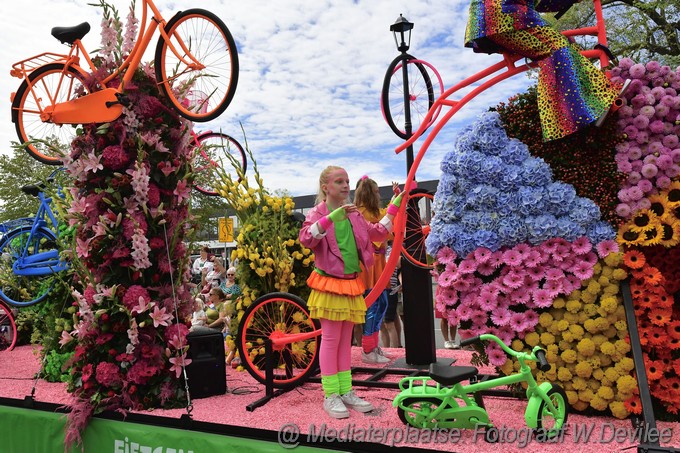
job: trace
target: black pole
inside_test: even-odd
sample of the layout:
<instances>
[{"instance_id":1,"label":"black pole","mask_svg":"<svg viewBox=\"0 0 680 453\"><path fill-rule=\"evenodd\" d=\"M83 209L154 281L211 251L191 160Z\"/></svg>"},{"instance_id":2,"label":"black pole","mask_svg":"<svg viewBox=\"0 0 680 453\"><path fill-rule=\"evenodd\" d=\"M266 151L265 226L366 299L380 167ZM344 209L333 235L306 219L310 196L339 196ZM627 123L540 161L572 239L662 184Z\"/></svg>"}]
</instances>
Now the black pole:
<instances>
[{"instance_id":1,"label":"black pole","mask_svg":"<svg viewBox=\"0 0 680 453\"><path fill-rule=\"evenodd\" d=\"M403 298L405 353L405 362L410 365L427 365L437 361L434 334L433 306L431 277L428 270L416 267L406 259L401 259ZM407 67L408 57L405 51L402 51L402 67L404 94L404 108L405 132L408 138L412 136L412 127L410 111L410 98ZM407 230L411 224L420 226L420 216L417 205L407 207ZM413 148L412 145L407 148L406 160L408 176L414 161ZM413 247L412 243L404 243L403 247Z\"/></svg>"}]
</instances>

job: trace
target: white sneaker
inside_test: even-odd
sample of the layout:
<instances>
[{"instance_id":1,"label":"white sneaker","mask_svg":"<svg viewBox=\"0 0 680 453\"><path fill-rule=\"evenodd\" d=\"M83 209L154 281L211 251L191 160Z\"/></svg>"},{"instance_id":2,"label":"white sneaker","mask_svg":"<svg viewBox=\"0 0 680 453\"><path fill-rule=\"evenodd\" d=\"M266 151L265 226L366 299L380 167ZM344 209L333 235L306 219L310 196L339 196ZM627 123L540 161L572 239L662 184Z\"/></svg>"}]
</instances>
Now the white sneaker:
<instances>
[{"instance_id":1,"label":"white sneaker","mask_svg":"<svg viewBox=\"0 0 680 453\"><path fill-rule=\"evenodd\" d=\"M444 344L444 348L447 349L453 349L454 347L454 343L450 341L445 341Z\"/></svg>"},{"instance_id":2,"label":"white sneaker","mask_svg":"<svg viewBox=\"0 0 680 453\"><path fill-rule=\"evenodd\" d=\"M383 351L381 347L376 347L375 350L377 354L389 359L391 359L391 356L387 354Z\"/></svg>"},{"instance_id":3,"label":"white sneaker","mask_svg":"<svg viewBox=\"0 0 680 453\"><path fill-rule=\"evenodd\" d=\"M331 396L325 397L323 406L328 415L334 418L339 419L348 418L350 414L348 410L340 396L336 394L332 394Z\"/></svg>"},{"instance_id":4,"label":"white sneaker","mask_svg":"<svg viewBox=\"0 0 680 453\"><path fill-rule=\"evenodd\" d=\"M380 354L378 354L377 349L379 348L376 348L367 354L362 351L362 360L364 363L381 364L390 362L390 359Z\"/></svg>"},{"instance_id":5,"label":"white sneaker","mask_svg":"<svg viewBox=\"0 0 680 453\"><path fill-rule=\"evenodd\" d=\"M360 398L353 392L355 391L350 391L340 397L345 406L360 412L364 413L372 411L374 408L372 404L367 401Z\"/></svg>"}]
</instances>

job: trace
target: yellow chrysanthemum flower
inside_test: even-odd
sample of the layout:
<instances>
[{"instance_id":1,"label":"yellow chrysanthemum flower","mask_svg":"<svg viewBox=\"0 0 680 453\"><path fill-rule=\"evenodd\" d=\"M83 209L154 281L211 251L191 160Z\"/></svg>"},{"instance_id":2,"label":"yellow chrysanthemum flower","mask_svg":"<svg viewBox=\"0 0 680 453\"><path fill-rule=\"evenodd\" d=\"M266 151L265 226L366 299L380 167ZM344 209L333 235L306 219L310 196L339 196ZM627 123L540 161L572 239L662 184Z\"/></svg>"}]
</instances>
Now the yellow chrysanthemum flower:
<instances>
[{"instance_id":1,"label":"yellow chrysanthemum flower","mask_svg":"<svg viewBox=\"0 0 680 453\"><path fill-rule=\"evenodd\" d=\"M577 345L577 349L579 353L586 357L591 357L594 353L596 348L594 342L589 338L582 338Z\"/></svg>"},{"instance_id":2,"label":"yellow chrysanthemum flower","mask_svg":"<svg viewBox=\"0 0 680 453\"><path fill-rule=\"evenodd\" d=\"M540 338L539 334L535 332L528 332L530 333L526 334L524 340L527 345L533 348L535 346L539 344Z\"/></svg>"},{"instance_id":3,"label":"yellow chrysanthemum flower","mask_svg":"<svg viewBox=\"0 0 680 453\"><path fill-rule=\"evenodd\" d=\"M629 375L625 375L620 377L616 380L616 384L619 391L626 393L630 393L637 389L638 385L636 380L633 376Z\"/></svg>"},{"instance_id":4,"label":"yellow chrysanthemum flower","mask_svg":"<svg viewBox=\"0 0 680 453\"><path fill-rule=\"evenodd\" d=\"M570 349L564 351L560 354L560 358L566 363L573 363L577 360L577 356L576 351Z\"/></svg>"},{"instance_id":5,"label":"yellow chrysanthemum flower","mask_svg":"<svg viewBox=\"0 0 680 453\"><path fill-rule=\"evenodd\" d=\"M613 416L618 419L624 419L628 417L629 413L626 408L624 403L621 401L614 401L609 403L609 408Z\"/></svg>"},{"instance_id":6,"label":"yellow chrysanthemum flower","mask_svg":"<svg viewBox=\"0 0 680 453\"><path fill-rule=\"evenodd\" d=\"M570 370L568 368L564 367L560 367L557 372L557 379L563 382L571 382L572 378L572 374Z\"/></svg>"}]
</instances>

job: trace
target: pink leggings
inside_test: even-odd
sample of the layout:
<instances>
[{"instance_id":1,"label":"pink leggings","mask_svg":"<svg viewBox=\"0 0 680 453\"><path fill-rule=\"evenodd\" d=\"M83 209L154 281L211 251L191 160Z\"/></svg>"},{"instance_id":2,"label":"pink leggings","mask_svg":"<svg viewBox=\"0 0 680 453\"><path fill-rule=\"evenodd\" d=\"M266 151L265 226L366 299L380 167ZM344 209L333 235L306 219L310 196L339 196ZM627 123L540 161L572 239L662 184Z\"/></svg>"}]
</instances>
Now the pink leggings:
<instances>
[{"instance_id":1,"label":"pink leggings","mask_svg":"<svg viewBox=\"0 0 680 453\"><path fill-rule=\"evenodd\" d=\"M319 363L322 376L330 376L342 371L348 371L351 367L351 343L354 324L350 321L335 321L321 318L319 319L322 329L322 337L319 355Z\"/></svg>"}]
</instances>

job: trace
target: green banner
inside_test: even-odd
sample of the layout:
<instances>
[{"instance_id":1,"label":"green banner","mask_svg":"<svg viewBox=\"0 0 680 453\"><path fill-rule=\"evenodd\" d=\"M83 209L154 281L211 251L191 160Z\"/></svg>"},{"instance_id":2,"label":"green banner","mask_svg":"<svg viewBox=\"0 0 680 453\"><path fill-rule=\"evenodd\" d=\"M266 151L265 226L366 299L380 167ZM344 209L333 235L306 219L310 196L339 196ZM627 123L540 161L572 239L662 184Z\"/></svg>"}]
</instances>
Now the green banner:
<instances>
[{"instance_id":1,"label":"green banner","mask_svg":"<svg viewBox=\"0 0 680 453\"><path fill-rule=\"evenodd\" d=\"M89 453L207 453L241 451L267 453L289 451L276 442L270 442L261 440L150 425L93 418L88 425L83 436L83 452ZM66 414L56 413L35 409L26 409L0 405L0 450L10 452L63 452L64 430ZM300 445L295 449L295 453L319 452L327 450ZM73 448L70 453L81 453L81 448Z\"/></svg>"}]
</instances>

